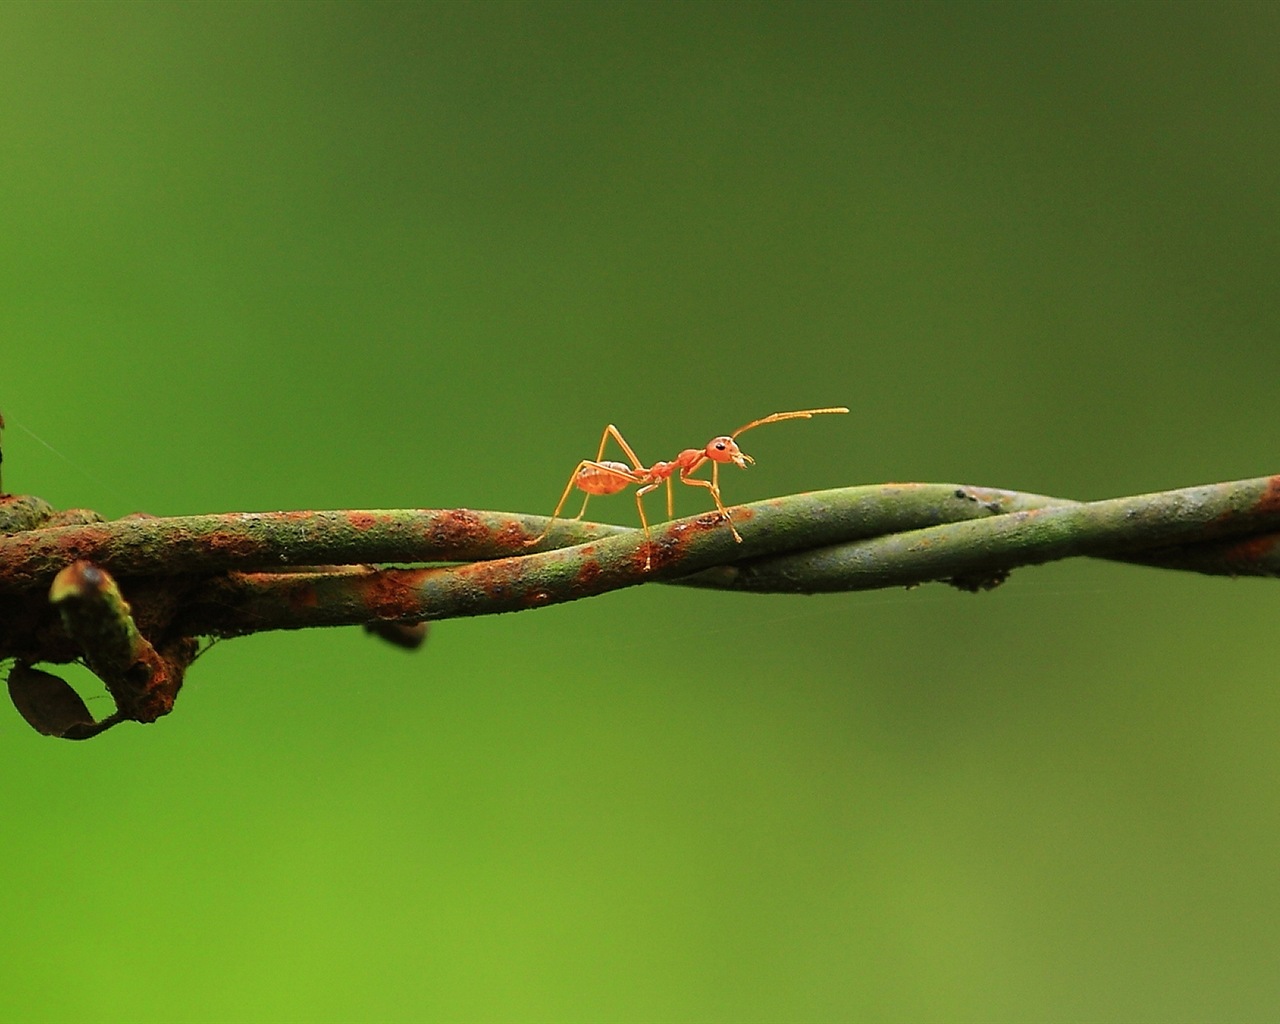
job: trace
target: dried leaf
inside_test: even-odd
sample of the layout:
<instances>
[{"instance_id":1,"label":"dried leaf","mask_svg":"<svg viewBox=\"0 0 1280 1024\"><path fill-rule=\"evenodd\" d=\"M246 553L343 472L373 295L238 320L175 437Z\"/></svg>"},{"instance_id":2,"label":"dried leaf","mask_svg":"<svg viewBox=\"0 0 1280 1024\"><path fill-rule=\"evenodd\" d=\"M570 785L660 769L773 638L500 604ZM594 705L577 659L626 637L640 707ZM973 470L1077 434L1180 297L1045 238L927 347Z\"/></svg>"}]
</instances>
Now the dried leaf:
<instances>
[{"instance_id":1,"label":"dried leaf","mask_svg":"<svg viewBox=\"0 0 1280 1024\"><path fill-rule=\"evenodd\" d=\"M69 684L55 675L17 663L8 674L8 687L11 700L21 715L34 729L45 735L64 737L70 732L81 733L88 727L93 727L96 723L83 700Z\"/></svg>"}]
</instances>

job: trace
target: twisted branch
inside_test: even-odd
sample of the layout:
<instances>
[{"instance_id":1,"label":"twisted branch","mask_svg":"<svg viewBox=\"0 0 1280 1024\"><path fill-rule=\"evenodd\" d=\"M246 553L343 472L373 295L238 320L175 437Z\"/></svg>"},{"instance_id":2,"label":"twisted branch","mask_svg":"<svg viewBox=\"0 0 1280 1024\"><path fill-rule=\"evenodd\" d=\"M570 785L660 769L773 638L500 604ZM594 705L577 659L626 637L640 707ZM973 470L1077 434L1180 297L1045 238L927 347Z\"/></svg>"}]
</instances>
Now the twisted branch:
<instances>
[{"instance_id":1,"label":"twisted branch","mask_svg":"<svg viewBox=\"0 0 1280 1024\"><path fill-rule=\"evenodd\" d=\"M149 721L170 708L199 636L228 637L266 630L361 624L399 646L417 647L425 621L542 607L647 582L760 592L808 593L912 585L939 579L970 591L998 586L1013 568L1082 555L1219 575L1280 575L1280 477L1265 477L1103 501L1081 502L1013 491L942 484L888 484L791 495L730 509L743 542L737 544L718 511L653 527L650 543L639 530L594 523L550 522L544 517L463 509L249 513L163 518L136 516L108 523L86 510L58 512L31 496L0 496L0 658L13 657L22 671L10 694L36 729L77 739L122 719ZM30 665L83 659L106 680L119 708L110 721L84 723L74 701ZM63 615L49 602L50 584L70 566L78 566L54 591ZM96 624L90 629L68 610L86 602ZM59 712L41 716L40 699ZM416 563L412 568L387 568L384 563Z\"/></svg>"}]
</instances>

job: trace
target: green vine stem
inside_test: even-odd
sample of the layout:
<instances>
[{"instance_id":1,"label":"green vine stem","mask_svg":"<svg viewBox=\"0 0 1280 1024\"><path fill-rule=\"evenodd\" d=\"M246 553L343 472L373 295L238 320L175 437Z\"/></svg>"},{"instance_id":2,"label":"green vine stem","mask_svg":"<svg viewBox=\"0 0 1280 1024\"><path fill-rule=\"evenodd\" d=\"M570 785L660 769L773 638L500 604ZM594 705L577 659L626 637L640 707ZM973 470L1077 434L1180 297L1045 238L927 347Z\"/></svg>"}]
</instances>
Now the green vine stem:
<instances>
[{"instance_id":1,"label":"green vine stem","mask_svg":"<svg viewBox=\"0 0 1280 1024\"><path fill-rule=\"evenodd\" d=\"M887 484L790 495L730 509L740 545L715 511L653 527L650 546L638 529L561 520L534 546L548 522L545 517L464 509L248 513L162 518L136 515L108 523L86 509L57 512L31 496L0 496L0 658L16 658L24 704L57 706L74 719L66 695L45 691L34 663L84 660L106 680L123 718L147 722L168 710L199 636L235 636L264 630L359 624L407 649L421 644L425 621L542 607L648 582L761 592L806 593L912 585L938 579L971 591L997 586L1013 568L1080 554L1221 575L1280 576L1280 477L1266 477L1100 501L1081 502L1013 491L945 484ZM98 630L58 613L73 599L98 610ZM53 735L93 734L80 722L70 733L37 719L31 724ZM50 604L50 584L71 565L75 571L57 584ZM380 567L385 563L418 563L414 568Z\"/></svg>"}]
</instances>

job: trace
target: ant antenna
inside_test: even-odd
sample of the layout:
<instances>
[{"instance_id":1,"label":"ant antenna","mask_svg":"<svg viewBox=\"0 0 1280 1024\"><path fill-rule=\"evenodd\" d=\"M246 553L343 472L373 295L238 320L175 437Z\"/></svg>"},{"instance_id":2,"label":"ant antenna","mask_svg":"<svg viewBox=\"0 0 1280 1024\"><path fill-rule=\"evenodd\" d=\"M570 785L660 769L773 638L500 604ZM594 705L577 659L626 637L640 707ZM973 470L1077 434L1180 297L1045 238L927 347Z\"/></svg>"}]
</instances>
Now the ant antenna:
<instances>
[{"instance_id":1,"label":"ant antenna","mask_svg":"<svg viewBox=\"0 0 1280 1024\"><path fill-rule=\"evenodd\" d=\"M755 420L738 429L730 437L735 439L742 433L759 426L781 421L800 418L810 418L815 415L822 414L849 413L849 409L845 407L830 407L790 412L775 413L763 418Z\"/></svg>"}]
</instances>

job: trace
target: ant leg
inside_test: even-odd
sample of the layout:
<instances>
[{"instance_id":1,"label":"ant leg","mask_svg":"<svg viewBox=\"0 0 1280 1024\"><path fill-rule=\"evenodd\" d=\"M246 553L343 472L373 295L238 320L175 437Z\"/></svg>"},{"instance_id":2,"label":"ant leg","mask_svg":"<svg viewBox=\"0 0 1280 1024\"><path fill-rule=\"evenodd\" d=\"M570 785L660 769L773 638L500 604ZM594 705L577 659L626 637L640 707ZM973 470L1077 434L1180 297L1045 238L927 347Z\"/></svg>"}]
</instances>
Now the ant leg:
<instances>
[{"instance_id":1,"label":"ant leg","mask_svg":"<svg viewBox=\"0 0 1280 1024\"><path fill-rule=\"evenodd\" d=\"M582 460L573 472L554 510L543 531L537 537L524 542L524 546L532 546L543 540L549 533L565 504L577 481L578 475L583 467L589 464L587 460ZM584 499L583 506L576 518L580 519L584 514L590 495L588 493Z\"/></svg>"},{"instance_id":2,"label":"ant leg","mask_svg":"<svg viewBox=\"0 0 1280 1024\"><path fill-rule=\"evenodd\" d=\"M643 484L647 471L623 436L613 424L608 424L602 433L595 460L581 460L571 475L556 507L542 532L536 537L525 542L525 546L533 546L546 538L575 486L584 491L585 495L580 511L571 521L581 521L592 494L613 494L632 484ZM629 470L620 463L603 461L604 452L611 436L625 454L631 463ZM637 497L640 516L647 540L649 536L647 520Z\"/></svg>"},{"instance_id":3,"label":"ant leg","mask_svg":"<svg viewBox=\"0 0 1280 1024\"><path fill-rule=\"evenodd\" d=\"M681 470L680 481L688 485L705 487L709 490L721 515L730 529L735 541L741 543L743 539L736 529L726 508L723 503L718 486L718 483L714 481L717 466L713 462L713 482L689 476L689 473L696 471L698 465L689 471Z\"/></svg>"},{"instance_id":4,"label":"ant leg","mask_svg":"<svg viewBox=\"0 0 1280 1024\"><path fill-rule=\"evenodd\" d=\"M636 489L636 503L646 542L646 572L651 568L651 557L652 545L650 529L643 507L643 496L661 485L657 481ZM670 481L668 477L668 486Z\"/></svg>"},{"instance_id":5,"label":"ant leg","mask_svg":"<svg viewBox=\"0 0 1280 1024\"><path fill-rule=\"evenodd\" d=\"M531 540L525 542L525 546L532 546L545 538L558 518L572 491L576 486L585 492L583 504L578 514L569 521L574 522L582 520L591 495L616 493L628 486L641 482L640 478L619 463L609 464L591 460L582 460L576 467L567 484L556 507L543 532ZM594 470L594 474L589 474L584 481L583 474L586 469Z\"/></svg>"},{"instance_id":6,"label":"ant leg","mask_svg":"<svg viewBox=\"0 0 1280 1024\"><path fill-rule=\"evenodd\" d=\"M597 463L602 460L608 438L612 436L619 446L624 452L630 461L632 469L638 472L644 468L633 450L613 424L608 424L603 433L596 458Z\"/></svg>"}]
</instances>

